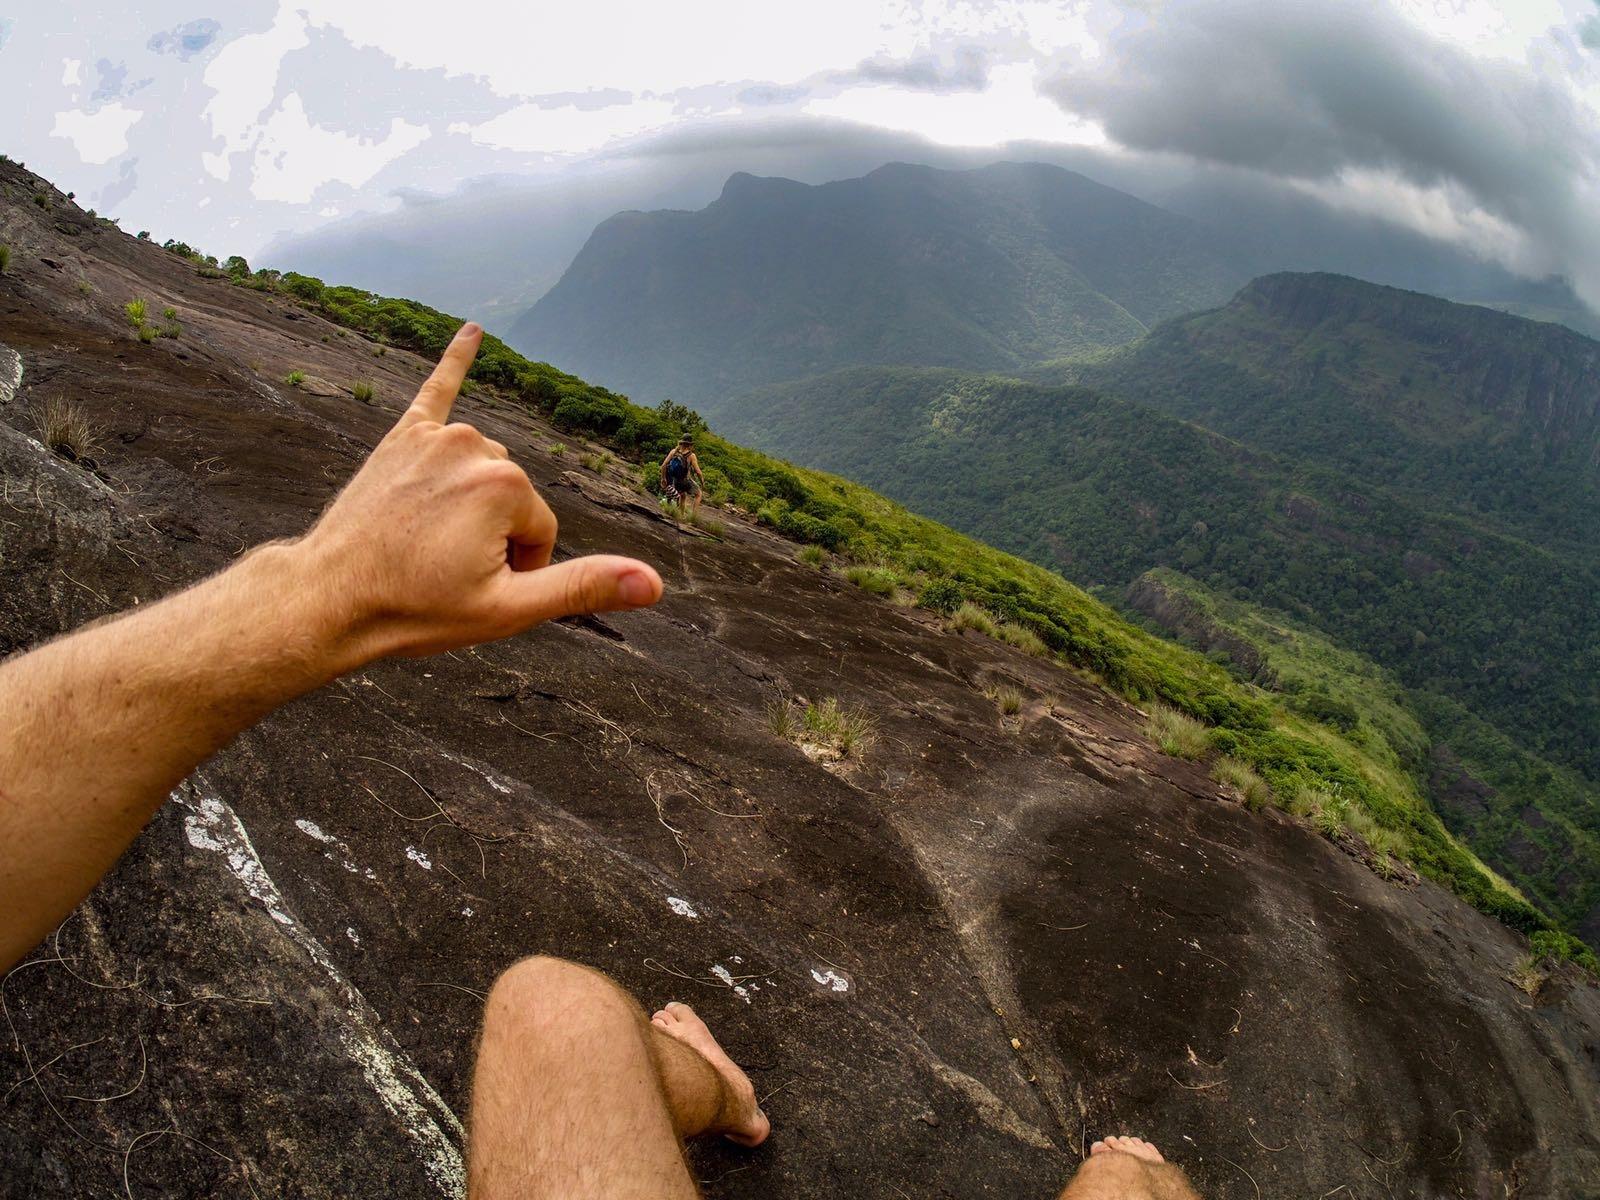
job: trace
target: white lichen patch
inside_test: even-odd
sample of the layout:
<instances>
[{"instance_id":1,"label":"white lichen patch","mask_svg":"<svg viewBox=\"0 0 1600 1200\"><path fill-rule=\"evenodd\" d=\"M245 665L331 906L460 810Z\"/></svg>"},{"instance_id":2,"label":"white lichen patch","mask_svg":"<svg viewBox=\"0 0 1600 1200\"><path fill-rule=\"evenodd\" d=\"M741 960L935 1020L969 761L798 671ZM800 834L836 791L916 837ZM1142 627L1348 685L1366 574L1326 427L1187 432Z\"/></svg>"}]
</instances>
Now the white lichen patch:
<instances>
[{"instance_id":1,"label":"white lichen patch","mask_svg":"<svg viewBox=\"0 0 1600 1200\"><path fill-rule=\"evenodd\" d=\"M351 851L348 845L326 833L314 822L303 819L296 819L295 824L305 835L331 848L323 854L327 860L335 863L349 872L359 874L370 880L376 880L376 874L369 868L363 869L350 859Z\"/></svg>"},{"instance_id":2,"label":"white lichen patch","mask_svg":"<svg viewBox=\"0 0 1600 1200\"><path fill-rule=\"evenodd\" d=\"M843 994L850 990L850 980L844 975L831 967L821 971L813 967L810 972L812 978L820 986L824 987L833 992Z\"/></svg>"},{"instance_id":3,"label":"white lichen patch","mask_svg":"<svg viewBox=\"0 0 1600 1200\"><path fill-rule=\"evenodd\" d=\"M326 977L343 1006L335 1031L341 1048L361 1069L378 1098L410 1140L428 1177L444 1197L459 1198L465 1196L465 1172L459 1147L465 1132L454 1113L405 1055L359 990L346 978L324 946L287 912L287 905L253 847L247 832L233 810L198 778L193 783L193 799L178 790L171 798L185 809L185 834L193 848L222 856L228 870L302 952ZM359 945L354 927L347 927L346 936Z\"/></svg>"},{"instance_id":4,"label":"white lichen patch","mask_svg":"<svg viewBox=\"0 0 1600 1200\"><path fill-rule=\"evenodd\" d=\"M352 944L359 947L361 943L355 928L347 926L346 931L346 935Z\"/></svg>"},{"instance_id":5,"label":"white lichen patch","mask_svg":"<svg viewBox=\"0 0 1600 1200\"><path fill-rule=\"evenodd\" d=\"M711 969L712 973L725 984L739 997L748 1004L752 1002L749 990L735 979L727 967L717 963Z\"/></svg>"},{"instance_id":6,"label":"white lichen patch","mask_svg":"<svg viewBox=\"0 0 1600 1200\"><path fill-rule=\"evenodd\" d=\"M406 857L424 869L431 871L433 865L426 853L409 845L406 849Z\"/></svg>"},{"instance_id":7,"label":"white lichen patch","mask_svg":"<svg viewBox=\"0 0 1600 1200\"><path fill-rule=\"evenodd\" d=\"M321 830L315 822L303 819L296 819L295 824L303 833L317 841L330 845L335 844L335 839Z\"/></svg>"},{"instance_id":8,"label":"white lichen patch","mask_svg":"<svg viewBox=\"0 0 1600 1200\"><path fill-rule=\"evenodd\" d=\"M672 911L678 915L691 919L698 919L699 915L698 910L688 901L677 897L669 896L665 899Z\"/></svg>"}]
</instances>

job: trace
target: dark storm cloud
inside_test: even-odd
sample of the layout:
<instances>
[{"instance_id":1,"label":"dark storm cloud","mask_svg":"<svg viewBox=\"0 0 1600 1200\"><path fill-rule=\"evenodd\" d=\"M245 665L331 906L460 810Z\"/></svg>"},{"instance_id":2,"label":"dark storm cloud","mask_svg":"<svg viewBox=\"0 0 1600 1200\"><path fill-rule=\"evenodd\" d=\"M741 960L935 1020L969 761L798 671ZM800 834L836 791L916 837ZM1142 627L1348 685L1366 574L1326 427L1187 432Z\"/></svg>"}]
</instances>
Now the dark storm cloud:
<instances>
[{"instance_id":1,"label":"dark storm cloud","mask_svg":"<svg viewBox=\"0 0 1600 1200\"><path fill-rule=\"evenodd\" d=\"M988 84L988 56L980 46L958 46L947 54L931 54L903 60L880 58L866 59L851 70L831 73L830 78L837 83L880 84L940 93L983 90Z\"/></svg>"},{"instance_id":2,"label":"dark storm cloud","mask_svg":"<svg viewBox=\"0 0 1600 1200\"><path fill-rule=\"evenodd\" d=\"M1523 231L1549 261L1545 269L1570 271L1584 281L1591 301L1600 300L1600 254L1585 205L1597 175L1596 131L1566 91L1512 64L1477 59L1416 29L1385 6L1331 0L1303 6L1274 0L1233 0L1222 3L1180 3L1162 7L1113 37L1103 58L1064 68L1046 87L1065 108L1098 118L1114 141L1133 149L1180 153L1198 160L1303 180L1332 180L1351 167L1389 173L1417 186L1462 188L1477 206Z\"/></svg>"},{"instance_id":3,"label":"dark storm cloud","mask_svg":"<svg viewBox=\"0 0 1600 1200\"><path fill-rule=\"evenodd\" d=\"M209 47L222 29L219 22L208 17L190 21L171 30L155 34L148 41L147 48L157 53L171 53L185 61Z\"/></svg>"}]
</instances>

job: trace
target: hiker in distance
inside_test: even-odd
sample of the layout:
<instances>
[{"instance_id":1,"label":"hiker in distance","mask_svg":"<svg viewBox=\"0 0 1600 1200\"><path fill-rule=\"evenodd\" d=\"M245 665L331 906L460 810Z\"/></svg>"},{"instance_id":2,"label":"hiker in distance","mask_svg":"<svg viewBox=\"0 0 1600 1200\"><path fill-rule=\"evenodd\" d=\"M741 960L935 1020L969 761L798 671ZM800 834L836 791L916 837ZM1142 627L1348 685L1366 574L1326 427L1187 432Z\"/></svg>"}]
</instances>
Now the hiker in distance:
<instances>
[{"instance_id":1,"label":"hiker in distance","mask_svg":"<svg viewBox=\"0 0 1600 1200\"><path fill-rule=\"evenodd\" d=\"M514 635L550 618L650 606L663 594L657 571L637 560L601 554L552 563L557 521L503 445L447 418L482 338L480 327L464 325L409 408L311 530L296 540L262 544L221 573L163 600L96 623L0 663L0 973L10 968L62 921L111 867L180 780L237 734L286 702L381 657L427 655ZM683 1139L705 1133L757 1147L770 1132L751 1085L689 1006L670 1002L651 1016L606 975L566 961L538 956L513 964L498 978L487 1001L471 1099L467 1189L472 1200L687 1200L699 1194L683 1153ZM1181 1175L1142 1140L1110 1138L1097 1144L1065 1194L1073 1200L1194 1200Z\"/></svg>"},{"instance_id":2,"label":"hiker in distance","mask_svg":"<svg viewBox=\"0 0 1600 1200\"><path fill-rule=\"evenodd\" d=\"M692 435L685 434L662 462L660 470L660 481L663 492L667 499L675 503L680 517L683 515L686 494L691 506L691 517L697 517L703 493L704 478L694 451Z\"/></svg>"}]
</instances>

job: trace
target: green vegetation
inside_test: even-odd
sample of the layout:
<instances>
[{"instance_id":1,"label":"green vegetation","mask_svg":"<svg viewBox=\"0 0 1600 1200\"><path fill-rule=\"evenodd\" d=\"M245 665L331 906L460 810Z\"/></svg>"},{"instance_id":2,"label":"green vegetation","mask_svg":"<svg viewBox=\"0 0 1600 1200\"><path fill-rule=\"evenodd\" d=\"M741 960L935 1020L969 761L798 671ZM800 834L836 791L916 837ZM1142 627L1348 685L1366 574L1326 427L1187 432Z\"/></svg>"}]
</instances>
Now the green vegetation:
<instances>
[{"instance_id":1,"label":"green vegetation","mask_svg":"<svg viewBox=\"0 0 1600 1200\"><path fill-rule=\"evenodd\" d=\"M875 722L863 709L843 706L835 697L808 703L800 710L788 701L775 701L768 709L768 727L777 736L796 742L804 749L808 747L846 758L860 756L870 744L874 733Z\"/></svg>"},{"instance_id":2,"label":"green vegetation","mask_svg":"<svg viewBox=\"0 0 1600 1200\"><path fill-rule=\"evenodd\" d=\"M1049 648L1040 636L1032 630L1022 625L1011 622L1004 622L997 627L995 634L1000 640L1028 654L1041 657L1049 656Z\"/></svg>"},{"instance_id":3,"label":"green vegetation","mask_svg":"<svg viewBox=\"0 0 1600 1200\"><path fill-rule=\"evenodd\" d=\"M918 606L923 607L947 616L953 615L964 603L964 595L959 584L952 579L940 577L930 580L922 589L918 597Z\"/></svg>"},{"instance_id":4,"label":"green vegetation","mask_svg":"<svg viewBox=\"0 0 1600 1200\"><path fill-rule=\"evenodd\" d=\"M77 280L76 289L81 295L90 296L94 295L95 290L91 282L86 279Z\"/></svg>"},{"instance_id":5,"label":"green vegetation","mask_svg":"<svg viewBox=\"0 0 1600 1200\"><path fill-rule=\"evenodd\" d=\"M375 390L372 384L364 381L358 381L352 387L352 394L354 399L359 402L370 404L374 401Z\"/></svg>"},{"instance_id":6,"label":"green vegetation","mask_svg":"<svg viewBox=\"0 0 1600 1200\"><path fill-rule=\"evenodd\" d=\"M284 381L287 386L293 387L297 387L303 383L305 379L305 371L298 369L294 369L289 372Z\"/></svg>"},{"instance_id":7,"label":"green vegetation","mask_svg":"<svg viewBox=\"0 0 1600 1200\"><path fill-rule=\"evenodd\" d=\"M177 311L173 306L168 306L163 309L163 318L170 322L175 322L177 318Z\"/></svg>"},{"instance_id":8,"label":"green vegetation","mask_svg":"<svg viewBox=\"0 0 1600 1200\"><path fill-rule=\"evenodd\" d=\"M1259 811L1273 800L1271 789L1262 776L1246 763L1224 754L1212 765L1212 775L1217 781L1238 791L1247 806L1253 811Z\"/></svg>"},{"instance_id":9,"label":"green vegetation","mask_svg":"<svg viewBox=\"0 0 1600 1200\"><path fill-rule=\"evenodd\" d=\"M1164 752L1175 757L1190 759L1202 759L1211 748L1211 737L1205 725L1200 721L1166 704L1151 703L1144 731Z\"/></svg>"},{"instance_id":10,"label":"green vegetation","mask_svg":"<svg viewBox=\"0 0 1600 1200\"><path fill-rule=\"evenodd\" d=\"M124 304L124 313L129 323L137 329L145 325L148 313L148 309L145 299L134 299Z\"/></svg>"},{"instance_id":11,"label":"green vegetation","mask_svg":"<svg viewBox=\"0 0 1600 1200\"><path fill-rule=\"evenodd\" d=\"M849 583L870 594L887 597L894 595L899 585L899 578L893 571L883 567L857 564L847 567L843 573Z\"/></svg>"},{"instance_id":12,"label":"green vegetation","mask_svg":"<svg viewBox=\"0 0 1600 1200\"><path fill-rule=\"evenodd\" d=\"M12 253L10 247L0 243L0 274L4 274L10 264Z\"/></svg>"},{"instance_id":13,"label":"green vegetation","mask_svg":"<svg viewBox=\"0 0 1600 1200\"><path fill-rule=\"evenodd\" d=\"M578 461L587 469L596 473L602 473L612 460L612 455L608 452L598 452L582 454Z\"/></svg>"},{"instance_id":14,"label":"green vegetation","mask_svg":"<svg viewBox=\"0 0 1600 1200\"><path fill-rule=\"evenodd\" d=\"M141 343L148 345L153 344L161 332L155 326L147 325L141 325L137 331L137 335Z\"/></svg>"},{"instance_id":15,"label":"green vegetation","mask_svg":"<svg viewBox=\"0 0 1600 1200\"><path fill-rule=\"evenodd\" d=\"M563 443L552 443L548 448L548 452L552 455L558 457L564 456L567 450L567 446Z\"/></svg>"},{"instance_id":16,"label":"green vegetation","mask_svg":"<svg viewBox=\"0 0 1600 1200\"><path fill-rule=\"evenodd\" d=\"M993 685L985 689L984 695L994 702L1003 716L1014 716L1021 710L1024 698L1020 690L1013 685Z\"/></svg>"},{"instance_id":17,"label":"green vegetation","mask_svg":"<svg viewBox=\"0 0 1600 1200\"><path fill-rule=\"evenodd\" d=\"M801 547L797 553L797 560L809 566L820 567L826 560L829 554L822 546L813 544L806 544Z\"/></svg>"},{"instance_id":18,"label":"green vegetation","mask_svg":"<svg viewBox=\"0 0 1600 1200\"><path fill-rule=\"evenodd\" d=\"M970 601L964 601L954 612L949 619L948 628L954 631L970 630L990 637L997 635L998 627L994 619L987 610Z\"/></svg>"}]
</instances>

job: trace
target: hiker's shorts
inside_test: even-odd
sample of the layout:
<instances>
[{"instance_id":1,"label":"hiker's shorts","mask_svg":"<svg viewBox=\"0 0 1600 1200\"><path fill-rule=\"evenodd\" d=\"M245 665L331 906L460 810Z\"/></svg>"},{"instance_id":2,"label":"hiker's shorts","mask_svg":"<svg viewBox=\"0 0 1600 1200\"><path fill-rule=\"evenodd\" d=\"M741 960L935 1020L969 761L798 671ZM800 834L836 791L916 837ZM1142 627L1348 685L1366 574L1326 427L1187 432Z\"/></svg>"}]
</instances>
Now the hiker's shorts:
<instances>
[{"instance_id":1,"label":"hiker's shorts","mask_svg":"<svg viewBox=\"0 0 1600 1200\"><path fill-rule=\"evenodd\" d=\"M669 484L665 494L668 499L675 501L681 496L688 498L699 498L702 494L701 489L697 481L691 477L685 479L681 485L676 486Z\"/></svg>"}]
</instances>

